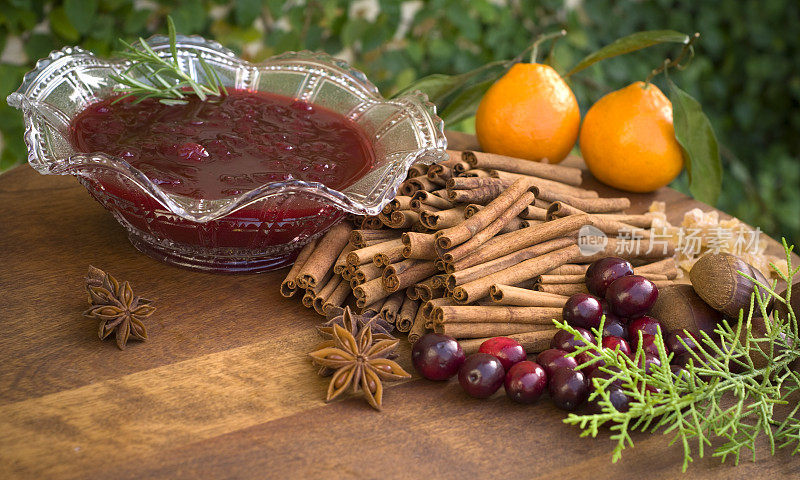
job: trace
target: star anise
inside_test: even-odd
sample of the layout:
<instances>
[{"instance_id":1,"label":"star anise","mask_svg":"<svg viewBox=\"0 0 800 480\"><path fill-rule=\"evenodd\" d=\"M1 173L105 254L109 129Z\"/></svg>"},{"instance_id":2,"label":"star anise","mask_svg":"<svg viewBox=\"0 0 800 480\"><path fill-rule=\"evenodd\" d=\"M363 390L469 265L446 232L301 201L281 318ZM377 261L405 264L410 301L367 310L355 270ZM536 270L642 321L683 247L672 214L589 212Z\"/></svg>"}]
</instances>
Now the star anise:
<instances>
[{"instance_id":1,"label":"star anise","mask_svg":"<svg viewBox=\"0 0 800 480\"><path fill-rule=\"evenodd\" d=\"M381 410L383 390L382 381L394 381L411 377L399 364L387 358L396 348L400 341L385 339L373 343L373 336L371 328L363 328L357 336L335 323L332 328L333 346L322 346L309 354L315 363L335 370L328 388L326 401L330 401L352 386L354 394L361 390L368 403L375 409Z\"/></svg>"},{"instance_id":2,"label":"star anise","mask_svg":"<svg viewBox=\"0 0 800 480\"><path fill-rule=\"evenodd\" d=\"M123 349L130 338L143 341L147 339L147 331L141 319L148 317L155 311L155 307L151 305L151 301L134 295L130 284L126 281L120 283L112 276L90 265L86 280L86 288L89 295L89 302L92 306L84 312L84 316L100 320L98 334L101 339L107 338L112 332L116 331L116 341L118 348Z\"/></svg>"},{"instance_id":3,"label":"star anise","mask_svg":"<svg viewBox=\"0 0 800 480\"><path fill-rule=\"evenodd\" d=\"M360 315L353 314L349 307L342 308L336 307L328 311L326 316L327 322L317 328L319 332L323 337L332 339L333 325L338 325L346 329L355 337L364 327L369 326L373 333L374 339L396 339L391 334L394 328L392 325L381 318L376 312L370 311L364 314Z\"/></svg>"},{"instance_id":4,"label":"star anise","mask_svg":"<svg viewBox=\"0 0 800 480\"><path fill-rule=\"evenodd\" d=\"M367 327L372 330L373 337L373 341L382 340L393 340L396 338L389 333L393 328L389 323L385 321L373 311L368 311L360 315L354 314L349 307L336 307L326 314L327 322L317 327L319 334L328 340L317 345L316 349L327 347L334 346L333 335L333 326L338 325L351 333L353 337L357 337L361 330ZM329 376L333 374L335 369L321 365L317 373L321 376ZM392 352L387 358L393 359L397 357L396 353Z\"/></svg>"}]
</instances>

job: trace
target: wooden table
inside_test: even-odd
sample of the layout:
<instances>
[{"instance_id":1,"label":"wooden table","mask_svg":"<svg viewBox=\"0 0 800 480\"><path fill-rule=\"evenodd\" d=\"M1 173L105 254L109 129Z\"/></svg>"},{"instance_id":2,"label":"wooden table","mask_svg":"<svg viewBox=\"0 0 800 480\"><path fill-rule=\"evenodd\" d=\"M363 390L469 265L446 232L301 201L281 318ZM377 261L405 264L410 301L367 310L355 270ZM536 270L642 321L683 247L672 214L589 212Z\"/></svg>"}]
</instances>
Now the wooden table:
<instances>
[{"instance_id":1,"label":"wooden table","mask_svg":"<svg viewBox=\"0 0 800 480\"><path fill-rule=\"evenodd\" d=\"M294 300L281 299L277 288L286 271L234 276L197 273L165 265L135 251L122 229L72 177L41 176L25 165L0 175L0 478L406 478L649 478L673 478L679 475L683 453L660 435L634 435L636 447L626 451L618 464L610 463L611 442L606 432L600 439L579 438L577 428L560 423L565 415L546 399L532 406L515 405L500 392L486 401L467 398L455 381L436 383L417 378L386 390L383 412L373 411L360 397L327 404L323 401L328 379L318 377L305 355L319 340L314 328L321 319ZM95 321L80 316L87 304L82 280L90 263L132 283L137 294L155 299L159 310L147 322L150 340L144 343L132 342L124 352L117 349L113 341L98 341ZM688 478L787 478L800 476L800 459L781 453L771 458L762 450L756 463L745 461L738 469L707 457L691 465ZM643 211L653 199L667 201L672 222L679 220L685 210L702 205L668 188L651 195L631 195L634 213ZM467 147L472 138L453 135L451 146ZM404 346L400 362L409 369L408 346ZM615 193L608 188L599 188L603 196Z\"/></svg>"}]
</instances>

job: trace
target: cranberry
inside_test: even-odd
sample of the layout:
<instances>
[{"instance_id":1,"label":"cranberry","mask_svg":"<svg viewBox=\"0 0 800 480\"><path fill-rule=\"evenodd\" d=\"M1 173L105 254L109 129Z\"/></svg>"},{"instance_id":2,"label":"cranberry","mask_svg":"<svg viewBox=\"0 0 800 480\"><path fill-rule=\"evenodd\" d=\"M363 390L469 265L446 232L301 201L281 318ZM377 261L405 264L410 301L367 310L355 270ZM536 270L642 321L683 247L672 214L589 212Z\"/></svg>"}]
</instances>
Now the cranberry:
<instances>
[{"instance_id":1,"label":"cranberry","mask_svg":"<svg viewBox=\"0 0 800 480\"><path fill-rule=\"evenodd\" d=\"M583 372L565 368L558 368L549 381L549 393L551 398L557 407L569 411L574 410L586 400L589 390L587 380Z\"/></svg>"},{"instance_id":2,"label":"cranberry","mask_svg":"<svg viewBox=\"0 0 800 480\"><path fill-rule=\"evenodd\" d=\"M646 373L648 374L652 373L652 366L661 366L661 362L658 356L650 355L645 355L644 358L639 362L643 362L643 367Z\"/></svg>"},{"instance_id":3,"label":"cranberry","mask_svg":"<svg viewBox=\"0 0 800 480\"><path fill-rule=\"evenodd\" d=\"M687 352L679 355L675 355L672 360L671 363L672 366L676 366L681 368L685 368L691 360L696 365L698 365L698 362L696 358L694 358L692 354Z\"/></svg>"},{"instance_id":4,"label":"cranberry","mask_svg":"<svg viewBox=\"0 0 800 480\"><path fill-rule=\"evenodd\" d=\"M655 302L658 296L658 291L654 283L644 277L636 275L627 275L614 280L605 292L605 297L608 301L614 313L621 316L631 318L636 318L645 315Z\"/></svg>"},{"instance_id":5,"label":"cranberry","mask_svg":"<svg viewBox=\"0 0 800 480\"><path fill-rule=\"evenodd\" d=\"M620 337L628 340L628 327L617 315L607 315L603 327L602 337Z\"/></svg>"},{"instance_id":6,"label":"cranberry","mask_svg":"<svg viewBox=\"0 0 800 480\"><path fill-rule=\"evenodd\" d=\"M643 316L630 322L628 326L629 338L633 347L638 348L639 331L644 335L655 335L659 332L660 326L659 322L654 318L647 316Z\"/></svg>"},{"instance_id":7,"label":"cranberry","mask_svg":"<svg viewBox=\"0 0 800 480\"><path fill-rule=\"evenodd\" d=\"M694 338L690 333L684 331L682 332L674 332L667 336L666 341L666 346L677 355L681 355L688 352L688 350L697 350L697 344Z\"/></svg>"},{"instance_id":8,"label":"cranberry","mask_svg":"<svg viewBox=\"0 0 800 480\"><path fill-rule=\"evenodd\" d=\"M671 364L670 367L671 372L676 378L672 380L676 383L681 379L688 382L689 377L689 373L683 366L679 365Z\"/></svg>"},{"instance_id":9,"label":"cranberry","mask_svg":"<svg viewBox=\"0 0 800 480\"><path fill-rule=\"evenodd\" d=\"M513 365L526 359L526 352L520 343L508 337L495 337L487 340L482 343L479 348L479 352L489 354L497 358L503 366L505 371L508 371Z\"/></svg>"},{"instance_id":10,"label":"cranberry","mask_svg":"<svg viewBox=\"0 0 800 480\"><path fill-rule=\"evenodd\" d=\"M619 412L625 412L629 410L630 406L630 397L624 393L624 392L619 386L610 385L606 390L609 395L609 399L613 408ZM593 413L603 413L598 401L601 397L595 397L595 399L591 400L588 405L589 410Z\"/></svg>"},{"instance_id":11,"label":"cranberry","mask_svg":"<svg viewBox=\"0 0 800 480\"><path fill-rule=\"evenodd\" d=\"M559 330L554 336L550 343L550 347L560 349L569 352L575 351L576 349L589 343L593 343L593 336L585 329L578 327L574 327L581 335L585 339L585 343L578 340L573 336L573 334L565 330Z\"/></svg>"},{"instance_id":12,"label":"cranberry","mask_svg":"<svg viewBox=\"0 0 800 480\"><path fill-rule=\"evenodd\" d=\"M460 344L453 337L434 333L429 333L422 336L413 346L411 356L414 367L424 378L431 380L446 380L456 374L465 361L465 355Z\"/></svg>"},{"instance_id":13,"label":"cranberry","mask_svg":"<svg viewBox=\"0 0 800 480\"><path fill-rule=\"evenodd\" d=\"M496 392L504 382L505 372L502 365L498 359L491 355L483 353L476 353L466 358L458 373L459 382L464 390L470 395L477 398L487 398Z\"/></svg>"},{"instance_id":14,"label":"cranberry","mask_svg":"<svg viewBox=\"0 0 800 480\"><path fill-rule=\"evenodd\" d=\"M575 356L578 365L582 365L586 364L596 358L597 356L594 352L590 351L585 351ZM604 360L600 359L595 361L592 363L587 365L580 369L583 372L588 376L592 374L598 368L601 366L605 366Z\"/></svg>"},{"instance_id":15,"label":"cranberry","mask_svg":"<svg viewBox=\"0 0 800 480\"><path fill-rule=\"evenodd\" d=\"M209 157L209 154L203 146L196 143L188 142L177 147L177 154L179 158L188 161L199 162Z\"/></svg>"},{"instance_id":16,"label":"cranberry","mask_svg":"<svg viewBox=\"0 0 800 480\"><path fill-rule=\"evenodd\" d=\"M572 357L566 357L567 352L559 349L549 349L538 354L537 363L543 367L547 374L548 378L552 376L556 369L561 368L566 368L575 369L578 365L576 358Z\"/></svg>"},{"instance_id":17,"label":"cranberry","mask_svg":"<svg viewBox=\"0 0 800 480\"><path fill-rule=\"evenodd\" d=\"M655 335L643 334L642 337L642 342L641 344L644 355L659 356L658 348L655 343ZM665 345L665 348L668 354L671 349L670 349Z\"/></svg>"},{"instance_id":18,"label":"cranberry","mask_svg":"<svg viewBox=\"0 0 800 480\"><path fill-rule=\"evenodd\" d=\"M596 328L600 325L600 321L602 316L602 306L598 298L592 295L583 293L579 293L571 296L564 305L562 312L563 320L572 326L586 328Z\"/></svg>"},{"instance_id":19,"label":"cranberry","mask_svg":"<svg viewBox=\"0 0 800 480\"><path fill-rule=\"evenodd\" d=\"M519 403L533 403L539 398L544 390L547 386L547 375L543 368L538 364L530 361L522 361L513 365L505 376L504 382L506 395L513 400Z\"/></svg>"},{"instance_id":20,"label":"cranberry","mask_svg":"<svg viewBox=\"0 0 800 480\"><path fill-rule=\"evenodd\" d=\"M590 292L601 297L605 297L606 291L610 284L620 277L633 274L633 269L631 264L623 259L615 257L607 257L598 260L591 264L587 270L586 275L586 286Z\"/></svg>"},{"instance_id":21,"label":"cranberry","mask_svg":"<svg viewBox=\"0 0 800 480\"><path fill-rule=\"evenodd\" d=\"M595 386L593 380L597 378L598 379L610 380L612 378L612 374L606 372L598 368L589 373L588 382L591 387ZM622 379L616 378L609 384L622 388ZM613 368L615 372L619 369Z\"/></svg>"},{"instance_id":22,"label":"cranberry","mask_svg":"<svg viewBox=\"0 0 800 480\"><path fill-rule=\"evenodd\" d=\"M622 353L630 357L632 352L628 343L625 339L619 337L611 336L603 338L602 343L602 347L614 351L618 349L620 353Z\"/></svg>"}]
</instances>

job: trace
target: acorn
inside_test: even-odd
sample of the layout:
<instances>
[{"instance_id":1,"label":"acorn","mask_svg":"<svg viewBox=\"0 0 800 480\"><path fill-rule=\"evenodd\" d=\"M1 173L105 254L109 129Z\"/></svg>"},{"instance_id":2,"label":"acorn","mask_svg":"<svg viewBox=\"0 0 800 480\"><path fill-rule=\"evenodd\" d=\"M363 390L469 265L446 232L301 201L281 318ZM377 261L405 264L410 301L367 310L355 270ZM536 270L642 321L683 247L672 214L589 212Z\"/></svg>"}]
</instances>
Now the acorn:
<instances>
[{"instance_id":1,"label":"acorn","mask_svg":"<svg viewBox=\"0 0 800 480\"><path fill-rule=\"evenodd\" d=\"M792 293L789 302L795 315L796 316L800 317L800 281L799 281L792 284ZM788 318L788 308L784 303L776 301L774 309L776 314L780 315L780 318L787 322ZM785 298L787 290L785 288L780 294L781 298Z\"/></svg>"},{"instance_id":2,"label":"acorn","mask_svg":"<svg viewBox=\"0 0 800 480\"><path fill-rule=\"evenodd\" d=\"M722 318L722 314L707 304L695 291L691 285L683 284L674 284L659 288L659 294L656 302L650 311L650 315L659 320L665 334L685 330L699 338L700 331L704 331L710 334Z\"/></svg>"},{"instance_id":3,"label":"acorn","mask_svg":"<svg viewBox=\"0 0 800 480\"><path fill-rule=\"evenodd\" d=\"M709 253L700 258L694 265L689 274L694 290L707 304L727 317L733 319L737 319L742 308L747 313L750 303L750 298L755 286L753 282L737 272L742 272L766 285L770 284L761 272L738 257L727 253Z\"/></svg>"}]
</instances>

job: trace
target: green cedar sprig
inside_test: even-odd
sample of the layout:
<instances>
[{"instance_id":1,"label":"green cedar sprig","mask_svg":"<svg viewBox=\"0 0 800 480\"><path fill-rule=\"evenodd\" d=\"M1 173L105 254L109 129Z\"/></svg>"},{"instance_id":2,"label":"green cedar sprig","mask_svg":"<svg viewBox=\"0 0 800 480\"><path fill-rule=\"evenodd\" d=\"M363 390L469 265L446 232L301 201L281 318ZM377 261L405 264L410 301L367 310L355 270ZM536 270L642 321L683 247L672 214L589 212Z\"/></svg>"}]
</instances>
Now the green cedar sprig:
<instances>
[{"instance_id":1,"label":"green cedar sprig","mask_svg":"<svg viewBox=\"0 0 800 480\"><path fill-rule=\"evenodd\" d=\"M797 366L800 356L800 340L797 317L790 304L792 279L800 270L791 263L792 248L783 241L788 268L784 273L772 264L772 268L788 286L784 296L775 292L777 281L769 286L750 278L766 291L762 296L756 291L752 294L749 312L742 310L737 322L722 321L711 336L703 332L684 372L678 376L669 368L673 353L667 353L661 331L654 337L661 365L652 367L648 374L642 366L643 354L641 338L633 358L600 347L603 325L593 330L598 344L586 345L573 352L572 357L588 350L594 358L578 367L582 368L601 359L606 364L597 368L611 375L609 379L594 379L589 398L597 400L602 413L592 414L571 413L563 422L581 427L581 436L596 436L602 426L608 427L615 444L611 461L618 461L624 449L633 445L631 431L661 432L673 436L671 443L680 443L684 453L683 471L696 455L702 458L714 439L724 439L724 444L714 449L712 455L724 461L731 457L736 464L748 450L755 462L758 440L766 438L771 455L781 448L789 448L793 454L800 451L800 370ZM609 386L616 381L622 382L622 391L631 398L628 412L618 412L610 403ZM752 327L758 318L769 319L767 306L770 301L785 304L788 316L773 312L773 322L766 321L762 333L754 334ZM582 339L580 333L567 324L556 321L556 326L573 334L578 341Z\"/></svg>"},{"instance_id":2,"label":"green cedar sprig","mask_svg":"<svg viewBox=\"0 0 800 480\"><path fill-rule=\"evenodd\" d=\"M120 57L129 61L130 65L122 74L109 76L121 85L116 86L114 91L125 94L114 100L117 102L128 97L135 97L137 103L149 98L158 98L162 104L185 104L187 96L193 94L204 101L210 96L227 95L227 91L216 73L198 53L197 59L206 76L206 84L199 83L181 69L177 51L176 31L172 18L168 16L167 21L171 55L167 57L160 56L141 38L136 46L119 39L126 49L115 53ZM139 80L143 78L147 81Z\"/></svg>"}]
</instances>

